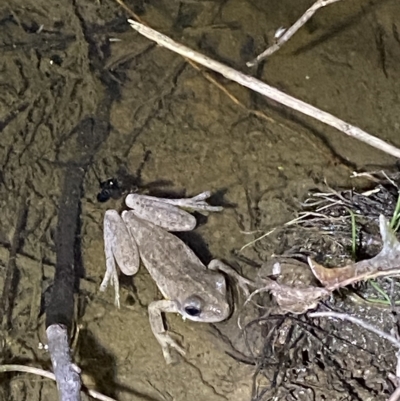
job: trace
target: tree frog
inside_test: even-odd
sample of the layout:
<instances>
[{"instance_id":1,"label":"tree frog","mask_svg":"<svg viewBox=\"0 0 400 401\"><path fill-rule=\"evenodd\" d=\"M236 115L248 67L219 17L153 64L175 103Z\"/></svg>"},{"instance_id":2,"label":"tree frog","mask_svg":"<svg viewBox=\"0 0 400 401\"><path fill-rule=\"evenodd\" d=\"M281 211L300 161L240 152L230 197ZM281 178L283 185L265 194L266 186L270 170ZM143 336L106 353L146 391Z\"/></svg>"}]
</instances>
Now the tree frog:
<instances>
[{"instance_id":1,"label":"tree frog","mask_svg":"<svg viewBox=\"0 0 400 401\"><path fill-rule=\"evenodd\" d=\"M138 271L141 260L162 293L164 300L154 301L148 307L149 317L151 328L162 349L165 360L168 364L173 362L170 350L174 349L183 356L186 352L168 333L163 324L162 313L171 312L180 314L184 319L203 322L220 322L228 318L231 309L227 299L225 277L221 272L233 277L244 291L249 294L248 286L251 282L241 276L231 267L216 259L211 261L206 267L186 244L169 231L191 231L197 226L195 217L183 209L194 211L213 212L222 211L222 207L209 205L205 200L210 197L210 192L204 192L194 197L185 199L168 199L136 194L127 195L125 202L129 209L120 214L115 210L109 210L105 213L104 226L105 258L107 270L100 288L104 292L110 279L115 288L115 303L119 308L119 287L116 263L125 275L134 275Z\"/></svg>"}]
</instances>

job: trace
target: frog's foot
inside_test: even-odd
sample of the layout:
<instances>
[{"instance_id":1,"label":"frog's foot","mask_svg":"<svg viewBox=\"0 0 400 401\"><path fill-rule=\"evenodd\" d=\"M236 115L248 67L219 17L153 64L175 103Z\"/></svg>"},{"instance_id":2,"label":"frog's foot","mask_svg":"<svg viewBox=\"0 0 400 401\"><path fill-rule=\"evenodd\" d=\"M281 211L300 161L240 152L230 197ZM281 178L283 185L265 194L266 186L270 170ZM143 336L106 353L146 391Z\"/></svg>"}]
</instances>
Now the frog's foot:
<instances>
[{"instance_id":1,"label":"frog's foot","mask_svg":"<svg viewBox=\"0 0 400 401\"><path fill-rule=\"evenodd\" d=\"M219 212L223 210L223 206L212 206L208 204L205 200L211 197L211 192L209 191L205 191L191 198L183 199L182 198L182 203L181 207L194 211L217 212Z\"/></svg>"},{"instance_id":2,"label":"frog's foot","mask_svg":"<svg viewBox=\"0 0 400 401\"><path fill-rule=\"evenodd\" d=\"M176 302L167 300L162 300L160 301L155 301L150 304L148 308L150 325L154 335L161 346L164 357L167 364L170 364L174 362L170 352L171 348L177 351L181 356L185 355L185 351L170 335L165 329L161 313L179 313L178 307Z\"/></svg>"},{"instance_id":3,"label":"frog's foot","mask_svg":"<svg viewBox=\"0 0 400 401\"><path fill-rule=\"evenodd\" d=\"M177 351L181 356L185 356L185 350L166 332L160 334L154 335L161 346L164 358L167 364L173 364L175 361L170 352L171 348Z\"/></svg>"},{"instance_id":4,"label":"frog's foot","mask_svg":"<svg viewBox=\"0 0 400 401\"><path fill-rule=\"evenodd\" d=\"M242 276L238 273L230 266L217 259L213 259L208 265L208 269L216 271L221 271L230 277L231 277L236 281L238 285L242 290L247 300L250 295L250 291L249 287L253 287L256 285L252 281Z\"/></svg>"},{"instance_id":5,"label":"frog's foot","mask_svg":"<svg viewBox=\"0 0 400 401\"><path fill-rule=\"evenodd\" d=\"M115 305L120 309L120 305L119 286L118 273L115 264L114 258L113 257L111 262L107 260L107 269L104 277L100 286L100 291L104 292L106 289L111 280L111 284L114 288L115 292Z\"/></svg>"}]
</instances>

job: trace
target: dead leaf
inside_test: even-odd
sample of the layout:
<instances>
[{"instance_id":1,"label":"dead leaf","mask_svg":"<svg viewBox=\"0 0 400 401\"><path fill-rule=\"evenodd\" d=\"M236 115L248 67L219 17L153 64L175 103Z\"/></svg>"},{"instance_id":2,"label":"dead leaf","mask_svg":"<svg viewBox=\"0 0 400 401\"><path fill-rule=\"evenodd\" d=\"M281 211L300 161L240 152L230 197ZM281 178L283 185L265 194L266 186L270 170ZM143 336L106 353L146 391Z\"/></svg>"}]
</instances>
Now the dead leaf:
<instances>
[{"instance_id":1,"label":"dead leaf","mask_svg":"<svg viewBox=\"0 0 400 401\"><path fill-rule=\"evenodd\" d=\"M273 280L268 278L262 279L263 286L259 288L251 294L245 302L244 306L257 294L264 292L269 292L274 296L279 308L279 313L285 313L302 314L316 307L321 300L330 296L331 291L321 287L309 286L298 288L283 284L280 284Z\"/></svg>"}]
</instances>

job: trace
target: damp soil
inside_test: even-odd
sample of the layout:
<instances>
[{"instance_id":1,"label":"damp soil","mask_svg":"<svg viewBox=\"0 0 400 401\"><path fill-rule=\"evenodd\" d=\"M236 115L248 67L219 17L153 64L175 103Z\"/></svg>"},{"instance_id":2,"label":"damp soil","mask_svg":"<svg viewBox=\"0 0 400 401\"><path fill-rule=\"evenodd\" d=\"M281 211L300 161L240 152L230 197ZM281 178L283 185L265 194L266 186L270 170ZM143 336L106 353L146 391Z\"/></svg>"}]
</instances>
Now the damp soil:
<instances>
[{"instance_id":1,"label":"damp soil","mask_svg":"<svg viewBox=\"0 0 400 401\"><path fill-rule=\"evenodd\" d=\"M76 0L69 2L11 0L0 5L0 202L3 219L0 228L0 287L8 291L2 294L1 363L19 363L50 368L49 355L38 345L45 342L43 304L54 282L55 267L60 263L59 243L65 250L63 264L73 263L80 278L75 296L74 356L88 385L120 400L233 400L267 399L272 385L277 400L384 400L392 390L386 374L395 371L394 349L369 333L342 323L325 327L329 340L323 346L334 356L326 363L319 348L308 338L294 354L291 346L282 350L283 359L269 353L266 325L282 326L282 317L259 325L244 339L237 325L238 305L229 321L213 325L185 322L177 316L167 316L168 327L179 335L188 355L174 366L167 366L148 323L147 305L161 296L144 268L132 279L121 277L121 310L115 309L112 288L101 294L98 290L105 268L102 232L103 213L110 208L122 209L123 198L98 203L99 183L114 176L143 192L171 196L191 196L210 189L215 195L212 201L226 206L224 212L207 216L193 233L182 236L206 264L213 256L224 259L253 279L259 264L239 262L233 252L269 229L292 219L300 201L305 199L309 190L326 179L331 187L352 187L352 170L394 168L394 158L212 74L246 106L239 106L178 56L149 42L127 26L127 14L114 0ZM399 95L400 91L400 4L395 0L338 2L317 13L279 52L255 69L248 70L244 64L271 44L275 30L291 25L313 1L149 1L126 2L149 25L198 50L358 126L400 147ZM0 395L9 400L54 400L57 392L53 383L28 375L7 375L0 377ZM389 330L394 325L391 313L368 307L370 318ZM356 306L338 300L343 310L356 313ZM248 111L254 109L264 112L269 119L261 119ZM244 297L232 291L237 306ZM285 380L278 380L285 366ZM256 248L250 256L261 257ZM262 367L256 357L263 356Z\"/></svg>"}]
</instances>

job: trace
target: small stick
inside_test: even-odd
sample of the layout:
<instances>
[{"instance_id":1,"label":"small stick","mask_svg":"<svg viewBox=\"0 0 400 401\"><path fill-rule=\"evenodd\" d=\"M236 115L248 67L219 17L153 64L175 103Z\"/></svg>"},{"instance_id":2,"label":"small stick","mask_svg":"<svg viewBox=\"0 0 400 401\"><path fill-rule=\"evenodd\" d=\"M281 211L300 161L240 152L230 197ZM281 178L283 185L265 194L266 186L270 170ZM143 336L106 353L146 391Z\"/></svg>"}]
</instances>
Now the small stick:
<instances>
[{"instance_id":1,"label":"small stick","mask_svg":"<svg viewBox=\"0 0 400 401\"><path fill-rule=\"evenodd\" d=\"M52 324L46 329L49 351L56 379L60 401L81 401L80 393L81 389L80 370L77 366L72 363L69 348L67 326L56 324Z\"/></svg>"},{"instance_id":2,"label":"small stick","mask_svg":"<svg viewBox=\"0 0 400 401\"><path fill-rule=\"evenodd\" d=\"M400 349L400 341L393 336L381 330L362 320L347 314L342 313L330 312L315 312L308 315L313 318L322 317L330 317L349 321L366 329L367 330L372 332L389 341L394 345Z\"/></svg>"},{"instance_id":3,"label":"small stick","mask_svg":"<svg viewBox=\"0 0 400 401\"><path fill-rule=\"evenodd\" d=\"M318 0L289 28L285 31L283 35L278 38L275 43L259 55L253 60L246 63L247 66L250 67L257 65L261 61L275 52L281 48L283 44L287 42L307 21L311 18L318 9L324 7L328 5L336 2L341 0Z\"/></svg>"},{"instance_id":4,"label":"small stick","mask_svg":"<svg viewBox=\"0 0 400 401\"><path fill-rule=\"evenodd\" d=\"M378 138L371 135L357 127L353 126L334 116L315 107L282 92L275 88L268 85L261 81L227 66L170 39L170 38L152 29L131 19L127 19L133 29L137 30L140 34L173 51L221 74L225 77L288 107L300 112L335 128L347 135L400 159L400 150L394 146L389 144Z\"/></svg>"}]
</instances>

